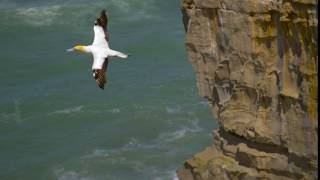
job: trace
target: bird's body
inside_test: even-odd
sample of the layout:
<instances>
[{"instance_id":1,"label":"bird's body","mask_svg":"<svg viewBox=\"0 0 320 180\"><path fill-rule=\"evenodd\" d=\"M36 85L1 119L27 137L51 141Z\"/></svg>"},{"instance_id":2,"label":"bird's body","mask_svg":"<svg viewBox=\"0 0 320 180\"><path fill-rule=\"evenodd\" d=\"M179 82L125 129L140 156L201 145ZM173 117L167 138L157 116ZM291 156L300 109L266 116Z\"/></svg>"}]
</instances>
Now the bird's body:
<instances>
[{"instance_id":1,"label":"bird's body","mask_svg":"<svg viewBox=\"0 0 320 180\"><path fill-rule=\"evenodd\" d=\"M108 64L109 58L114 57L126 58L129 56L125 54L111 49L110 49L108 44L109 36L107 29L107 24L108 20L105 9L101 13L99 18L97 19L93 28L94 30L94 39L92 44L87 46L80 45L76 46L73 48L68 50L68 51L72 51L76 50L80 52L91 53L93 56L93 62L92 66L93 76L96 81L98 85L101 89L104 89L104 85L106 84L106 71Z\"/></svg>"},{"instance_id":2,"label":"bird's body","mask_svg":"<svg viewBox=\"0 0 320 180\"><path fill-rule=\"evenodd\" d=\"M104 63L106 58L115 57L126 58L129 56L125 54L114 50L110 49L107 42L103 43L104 44L96 43L94 42L92 45L86 46L83 47L83 52L90 53L93 55L93 59L92 69L102 69ZM94 28L98 28L100 27L96 27Z\"/></svg>"}]
</instances>

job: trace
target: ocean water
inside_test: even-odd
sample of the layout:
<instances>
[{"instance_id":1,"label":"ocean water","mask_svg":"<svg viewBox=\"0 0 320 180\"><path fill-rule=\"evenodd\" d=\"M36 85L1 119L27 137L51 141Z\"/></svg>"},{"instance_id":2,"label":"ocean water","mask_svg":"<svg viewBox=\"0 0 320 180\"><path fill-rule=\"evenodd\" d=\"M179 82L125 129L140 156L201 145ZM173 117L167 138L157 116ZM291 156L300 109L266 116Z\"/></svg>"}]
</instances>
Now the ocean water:
<instances>
[{"instance_id":1,"label":"ocean water","mask_svg":"<svg viewBox=\"0 0 320 180\"><path fill-rule=\"evenodd\" d=\"M184 161L211 144L211 132L216 126L206 101L198 96L194 73L187 59L184 44L184 30L181 18L179 0L57 0L0 0L0 176L1 180L170 180L176 179L175 170L182 166ZM111 48L131 54L130 58L126 60L114 59L109 63L107 88L103 91L96 86L91 73L91 55L72 53L66 53L66 49L78 44L90 44L93 38L92 24L102 8L107 8L110 20L109 27Z\"/></svg>"}]
</instances>

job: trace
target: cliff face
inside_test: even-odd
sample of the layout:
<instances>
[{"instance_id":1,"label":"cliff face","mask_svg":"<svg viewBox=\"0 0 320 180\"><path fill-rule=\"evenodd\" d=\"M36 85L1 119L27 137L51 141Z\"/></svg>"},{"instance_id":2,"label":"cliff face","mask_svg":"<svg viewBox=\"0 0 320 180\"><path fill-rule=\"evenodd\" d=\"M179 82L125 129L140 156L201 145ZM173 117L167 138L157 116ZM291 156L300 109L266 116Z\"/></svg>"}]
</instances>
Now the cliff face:
<instances>
[{"instance_id":1,"label":"cliff face","mask_svg":"<svg viewBox=\"0 0 320 180\"><path fill-rule=\"evenodd\" d=\"M198 87L201 95L208 100L215 117L219 121L220 128L214 132L214 144L184 163L184 167L178 171L179 178L184 180L229 179L317 179L318 159L318 113L317 109L318 93L318 72L317 49L318 39L317 28L318 24L317 15L317 0L182 0L182 7L183 19L186 31L186 46L189 57L196 74Z\"/></svg>"}]
</instances>

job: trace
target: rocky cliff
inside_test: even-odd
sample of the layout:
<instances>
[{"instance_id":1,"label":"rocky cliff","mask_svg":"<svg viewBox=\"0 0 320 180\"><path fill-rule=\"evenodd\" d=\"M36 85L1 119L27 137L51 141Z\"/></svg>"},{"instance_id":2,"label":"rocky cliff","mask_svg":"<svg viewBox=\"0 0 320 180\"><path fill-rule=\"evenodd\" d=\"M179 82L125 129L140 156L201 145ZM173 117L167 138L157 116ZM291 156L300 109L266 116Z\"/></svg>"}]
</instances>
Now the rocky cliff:
<instances>
[{"instance_id":1,"label":"rocky cliff","mask_svg":"<svg viewBox=\"0 0 320 180\"><path fill-rule=\"evenodd\" d=\"M207 99L219 124L219 129L213 132L213 145L185 162L184 167L178 170L178 175L181 180L238 179L268 179L272 180L299 179L318 179L318 113L317 109L318 93L318 57L317 53L318 39L317 29L318 23L317 0L182 0L182 7L183 20L186 32L186 46L189 58L196 73L198 87L201 95Z\"/></svg>"}]
</instances>

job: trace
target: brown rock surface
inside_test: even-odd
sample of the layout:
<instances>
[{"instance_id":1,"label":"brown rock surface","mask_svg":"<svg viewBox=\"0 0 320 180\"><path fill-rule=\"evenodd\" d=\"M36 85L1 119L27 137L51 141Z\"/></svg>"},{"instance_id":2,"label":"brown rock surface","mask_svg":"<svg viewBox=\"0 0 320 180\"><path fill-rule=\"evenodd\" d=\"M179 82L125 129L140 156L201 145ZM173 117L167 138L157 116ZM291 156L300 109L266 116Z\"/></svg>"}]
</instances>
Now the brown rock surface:
<instances>
[{"instance_id":1,"label":"brown rock surface","mask_svg":"<svg viewBox=\"0 0 320 180\"><path fill-rule=\"evenodd\" d=\"M317 179L318 161L318 76L318 48L318 37L317 0L289 0L285 1L273 0L182 0L183 21L186 29L186 46L189 57L196 74L200 95L207 99L218 122L220 127L214 134L214 145L185 162L184 168L178 171L178 175L182 180L227 179Z\"/></svg>"}]
</instances>

